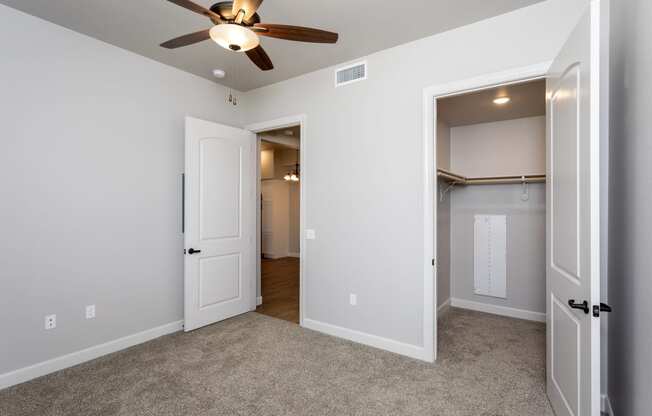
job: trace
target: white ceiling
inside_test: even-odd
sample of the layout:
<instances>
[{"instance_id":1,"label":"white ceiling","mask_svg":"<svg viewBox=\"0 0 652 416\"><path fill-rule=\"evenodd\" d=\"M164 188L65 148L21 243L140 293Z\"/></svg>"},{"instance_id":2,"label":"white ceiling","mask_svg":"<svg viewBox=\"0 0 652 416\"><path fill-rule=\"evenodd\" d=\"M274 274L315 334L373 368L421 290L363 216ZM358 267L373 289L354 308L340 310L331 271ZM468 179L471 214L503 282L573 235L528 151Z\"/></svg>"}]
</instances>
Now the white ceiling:
<instances>
[{"instance_id":1,"label":"white ceiling","mask_svg":"<svg viewBox=\"0 0 652 416\"><path fill-rule=\"evenodd\" d=\"M211 70L218 68L227 70L227 77L218 83L244 91L271 84L322 68L351 60L384 49L475 22L536 3L543 0L414 0L410 1L378 0L266 0L258 10L263 22L309 26L340 33L340 41L334 45L312 44L265 38L261 41L275 65L275 70L263 72L253 65L244 54L224 50L211 41L175 50L167 50L157 46L162 42L181 35L210 27L210 20L163 0L0 0L1 3L139 54L214 81ZM205 0L195 0L199 4L208 7L214 2Z\"/></svg>"},{"instance_id":2,"label":"white ceiling","mask_svg":"<svg viewBox=\"0 0 652 416\"><path fill-rule=\"evenodd\" d=\"M546 86L545 79L487 89L441 99L437 102L438 117L451 127L515 119L527 117L542 116L546 114ZM508 104L498 105L492 101L496 98L508 96L511 100Z\"/></svg>"}]
</instances>

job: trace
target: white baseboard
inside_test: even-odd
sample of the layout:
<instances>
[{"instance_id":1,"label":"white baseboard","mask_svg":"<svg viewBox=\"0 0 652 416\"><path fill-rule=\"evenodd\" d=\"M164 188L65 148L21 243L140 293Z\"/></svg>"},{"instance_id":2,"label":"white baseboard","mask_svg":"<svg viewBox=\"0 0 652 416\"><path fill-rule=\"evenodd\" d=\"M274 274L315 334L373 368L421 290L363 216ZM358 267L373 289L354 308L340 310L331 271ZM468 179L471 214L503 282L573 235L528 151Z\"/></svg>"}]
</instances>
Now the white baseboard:
<instances>
[{"instance_id":1,"label":"white baseboard","mask_svg":"<svg viewBox=\"0 0 652 416\"><path fill-rule=\"evenodd\" d=\"M258 296L256 302L256 306L258 306L262 305L263 301L263 297L262 296Z\"/></svg>"},{"instance_id":2,"label":"white baseboard","mask_svg":"<svg viewBox=\"0 0 652 416\"><path fill-rule=\"evenodd\" d=\"M264 253L262 253L263 257L267 259L271 259L273 260L282 258L286 257L286 254L265 253Z\"/></svg>"},{"instance_id":3,"label":"white baseboard","mask_svg":"<svg viewBox=\"0 0 652 416\"><path fill-rule=\"evenodd\" d=\"M466 309L493 314L527 320L542 322L546 322L546 317L545 313L531 311L513 308L488 304L456 298L451 298L451 306Z\"/></svg>"},{"instance_id":4,"label":"white baseboard","mask_svg":"<svg viewBox=\"0 0 652 416\"><path fill-rule=\"evenodd\" d=\"M451 298L448 299L440 305L438 306L437 311L438 315L447 312L451 305Z\"/></svg>"},{"instance_id":5,"label":"white baseboard","mask_svg":"<svg viewBox=\"0 0 652 416\"><path fill-rule=\"evenodd\" d=\"M433 362L432 352L428 353L423 347L405 343L386 338L354 330L309 319L303 319L303 327L337 337L395 353L428 362Z\"/></svg>"},{"instance_id":6,"label":"white baseboard","mask_svg":"<svg viewBox=\"0 0 652 416\"><path fill-rule=\"evenodd\" d=\"M287 255L287 257L300 258L300 253L288 252Z\"/></svg>"},{"instance_id":7,"label":"white baseboard","mask_svg":"<svg viewBox=\"0 0 652 416\"><path fill-rule=\"evenodd\" d=\"M610 400L608 396L603 394L602 396L601 394L601 411L609 416L615 416L614 413L613 409L611 405Z\"/></svg>"},{"instance_id":8,"label":"white baseboard","mask_svg":"<svg viewBox=\"0 0 652 416\"><path fill-rule=\"evenodd\" d=\"M183 321L179 321L170 323L98 345L58 357L26 367L2 374L0 374L0 390L18 384L64 369L89 361L114 352L122 350L183 329Z\"/></svg>"}]
</instances>

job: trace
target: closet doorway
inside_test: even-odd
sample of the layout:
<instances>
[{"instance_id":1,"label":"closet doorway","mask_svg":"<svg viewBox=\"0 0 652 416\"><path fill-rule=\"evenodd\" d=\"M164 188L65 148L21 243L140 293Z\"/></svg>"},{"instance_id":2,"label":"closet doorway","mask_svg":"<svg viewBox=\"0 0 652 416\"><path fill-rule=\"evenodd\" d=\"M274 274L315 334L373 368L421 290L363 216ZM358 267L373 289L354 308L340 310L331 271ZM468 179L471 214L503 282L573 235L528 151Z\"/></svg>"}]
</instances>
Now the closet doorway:
<instances>
[{"instance_id":1,"label":"closet doorway","mask_svg":"<svg viewBox=\"0 0 652 416\"><path fill-rule=\"evenodd\" d=\"M300 165L301 131L300 124L286 127L259 132L259 238L260 246L259 265L260 275L259 294L256 312L295 323L300 322L300 225L301 163Z\"/></svg>"},{"instance_id":2,"label":"closet doorway","mask_svg":"<svg viewBox=\"0 0 652 416\"><path fill-rule=\"evenodd\" d=\"M521 82L438 99L437 106L436 162L437 166L437 261L438 307L443 312L450 306L541 322L545 322L546 304L546 85L545 78ZM540 348L546 348L544 339Z\"/></svg>"}]
</instances>

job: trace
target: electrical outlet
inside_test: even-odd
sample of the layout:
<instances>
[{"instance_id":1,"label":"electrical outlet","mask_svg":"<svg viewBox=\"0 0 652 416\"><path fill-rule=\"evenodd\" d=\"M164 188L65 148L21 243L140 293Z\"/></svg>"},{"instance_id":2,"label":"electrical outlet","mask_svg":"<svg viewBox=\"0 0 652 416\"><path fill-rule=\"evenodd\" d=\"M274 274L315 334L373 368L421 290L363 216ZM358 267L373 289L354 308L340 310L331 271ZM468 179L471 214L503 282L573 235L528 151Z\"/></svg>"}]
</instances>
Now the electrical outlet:
<instances>
[{"instance_id":1,"label":"electrical outlet","mask_svg":"<svg viewBox=\"0 0 652 416\"><path fill-rule=\"evenodd\" d=\"M311 229L306 229L306 239L310 240L314 240L316 237L316 235L315 230Z\"/></svg>"},{"instance_id":2,"label":"electrical outlet","mask_svg":"<svg viewBox=\"0 0 652 416\"><path fill-rule=\"evenodd\" d=\"M91 319L95 318L95 305L90 305L86 306L86 319Z\"/></svg>"},{"instance_id":3,"label":"electrical outlet","mask_svg":"<svg viewBox=\"0 0 652 416\"><path fill-rule=\"evenodd\" d=\"M53 315L49 315L45 316L45 329L48 330L56 328L56 316L54 313Z\"/></svg>"},{"instance_id":4,"label":"electrical outlet","mask_svg":"<svg viewBox=\"0 0 652 416\"><path fill-rule=\"evenodd\" d=\"M355 294L350 294L350 305L354 306L357 305L357 295Z\"/></svg>"}]
</instances>

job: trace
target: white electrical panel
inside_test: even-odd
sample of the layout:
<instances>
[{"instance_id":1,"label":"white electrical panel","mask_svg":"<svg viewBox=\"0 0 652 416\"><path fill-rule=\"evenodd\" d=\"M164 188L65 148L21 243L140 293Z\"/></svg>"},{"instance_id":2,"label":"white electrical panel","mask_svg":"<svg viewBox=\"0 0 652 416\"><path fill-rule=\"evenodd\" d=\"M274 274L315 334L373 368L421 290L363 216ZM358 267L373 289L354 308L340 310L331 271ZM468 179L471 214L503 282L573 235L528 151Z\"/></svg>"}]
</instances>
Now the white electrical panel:
<instances>
[{"instance_id":1,"label":"white electrical panel","mask_svg":"<svg viewBox=\"0 0 652 416\"><path fill-rule=\"evenodd\" d=\"M506 215L475 215L474 232L474 293L478 295L490 296L500 298L506 298Z\"/></svg>"}]
</instances>

